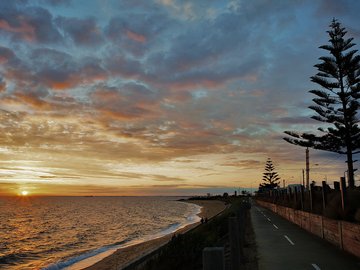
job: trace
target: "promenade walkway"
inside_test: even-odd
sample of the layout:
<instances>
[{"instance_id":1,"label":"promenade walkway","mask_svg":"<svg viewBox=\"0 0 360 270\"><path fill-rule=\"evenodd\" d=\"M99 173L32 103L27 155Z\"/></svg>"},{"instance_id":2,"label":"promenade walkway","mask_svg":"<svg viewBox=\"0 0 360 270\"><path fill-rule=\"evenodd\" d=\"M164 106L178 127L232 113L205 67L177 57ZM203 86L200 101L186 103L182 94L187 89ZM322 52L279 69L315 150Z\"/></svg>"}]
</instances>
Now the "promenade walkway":
<instances>
[{"instance_id":1,"label":"promenade walkway","mask_svg":"<svg viewBox=\"0 0 360 270\"><path fill-rule=\"evenodd\" d=\"M258 259L259 270L315 270L360 270L360 260L352 256L347 254L321 239L308 233L296 225L291 223L267 209L261 207L253 204L251 211L252 222L256 238L258 253Z\"/></svg>"}]
</instances>

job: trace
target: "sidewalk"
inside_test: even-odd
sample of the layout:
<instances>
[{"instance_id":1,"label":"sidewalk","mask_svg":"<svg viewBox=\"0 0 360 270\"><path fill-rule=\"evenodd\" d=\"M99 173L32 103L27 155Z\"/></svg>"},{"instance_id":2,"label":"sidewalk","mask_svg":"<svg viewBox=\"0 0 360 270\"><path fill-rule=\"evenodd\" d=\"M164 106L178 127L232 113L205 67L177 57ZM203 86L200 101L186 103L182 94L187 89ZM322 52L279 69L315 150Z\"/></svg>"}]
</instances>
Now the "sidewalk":
<instances>
[{"instance_id":1,"label":"sidewalk","mask_svg":"<svg viewBox=\"0 0 360 270\"><path fill-rule=\"evenodd\" d=\"M252 222L256 238L258 253L258 260L259 270L298 270L305 269L328 270L360 270L360 261L356 258L347 254L319 238L308 233L300 228L268 210L253 204L251 211Z\"/></svg>"}]
</instances>

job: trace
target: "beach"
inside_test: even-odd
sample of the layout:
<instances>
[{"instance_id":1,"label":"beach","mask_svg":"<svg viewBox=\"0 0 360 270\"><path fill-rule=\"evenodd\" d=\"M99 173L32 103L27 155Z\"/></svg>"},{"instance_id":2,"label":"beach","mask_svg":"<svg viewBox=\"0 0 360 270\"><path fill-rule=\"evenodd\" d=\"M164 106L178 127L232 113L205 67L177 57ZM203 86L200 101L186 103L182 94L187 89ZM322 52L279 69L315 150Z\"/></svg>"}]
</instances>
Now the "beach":
<instances>
[{"instance_id":1,"label":"beach","mask_svg":"<svg viewBox=\"0 0 360 270\"><path fill-rule=\"evenodd\" d=\"M90 270L107 270L120 269L125 266L143 256L157 249L168 242L171 238L173 234L169 234L160 238L155 239L119 249L110 255L88 267L84 267L83 269ZM197 216L204 218L210 218L216 215L224 210L226 206L223 202L214 200L192 200L188 203L193 203L198 205L202 207L200 212ZM184 233L195 227L199 225L200 222L198 222L179 229L175 234Z\"/></svg>"}]
</instances>

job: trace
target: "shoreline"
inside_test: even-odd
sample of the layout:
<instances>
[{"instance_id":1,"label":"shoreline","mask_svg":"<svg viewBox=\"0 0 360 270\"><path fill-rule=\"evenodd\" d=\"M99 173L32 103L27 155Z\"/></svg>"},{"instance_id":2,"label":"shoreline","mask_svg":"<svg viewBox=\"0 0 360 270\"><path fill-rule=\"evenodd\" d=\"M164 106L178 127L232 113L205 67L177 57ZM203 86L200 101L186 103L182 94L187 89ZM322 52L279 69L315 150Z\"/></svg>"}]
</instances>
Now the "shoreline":
<instances>
[{"instance_id":1,"label":"shoreline","mask_svg":"<svg viewBox=\"0 0 360 270\"><path fill-rule=\"evenodd\" d=\"M86 264L81 265L81 261L71 267L71 266L65 269L101 270L123 268L142 257L156 250L170 241L173 234L183 234L192 229L200 224L200 220L181 228L172 233L163 236L127 246L121 247L116 250L110 250L99 257L91 257L86 260ZM201 212L196 215L202 218L210 218L225 210L226 206L223 202L215 200L192 200L190 201L182 201L185 203L192 203L201 207Z\"/></svg>"}]
</instances>

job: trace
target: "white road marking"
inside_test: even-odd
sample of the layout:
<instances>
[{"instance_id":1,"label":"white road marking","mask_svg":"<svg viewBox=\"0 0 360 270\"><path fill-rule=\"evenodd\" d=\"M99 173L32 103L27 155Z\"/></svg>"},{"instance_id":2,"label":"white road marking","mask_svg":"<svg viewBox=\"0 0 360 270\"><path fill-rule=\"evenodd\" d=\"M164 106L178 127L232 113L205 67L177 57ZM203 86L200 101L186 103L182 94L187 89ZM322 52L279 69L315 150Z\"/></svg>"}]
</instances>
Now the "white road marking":
<instances>
[{"instance_id":1,"label":"white road marking","mask_svg":"<svg viewBox=\"0 0 360 270\"><path fill-rule=\"evenodd\" d=\"M319 270L321 270L321 268L317 265L313 263L310 265L312 265L314 269Z\"/></svg>"},{"instance_id":2,"label":"white road marking","mask_svg":"<svg viewBox=\"0 0 360 270\"><path fill-rule=\"evenodd\" d=\"M273 226L277 229L279 229L274 223Z\"/></svg>"},{"instance_id":3,"label":"white road marking","mask_svg":"<svg viewBox=\"0 0 360 270\"><path fill-rule=\"evenodd\" d=\"M291 245L295 245L293 241L291 241L291 240L288 236L284 235L284 237L288 240Z\"/></svg>"},{"instance_id":4,"label":"white road marking","mask_svg":"<svg viewBox=\"0 0 360 270\"><path fill-rule=\"evenodd\" d=\"M267 218L267 220L271 222L270 218Z\"/></svg>"}]
</instances>

